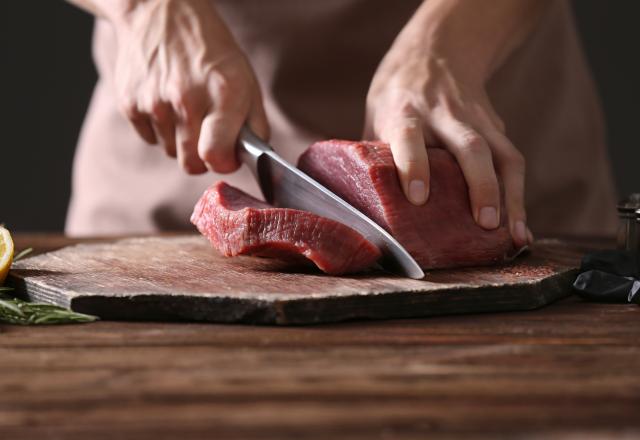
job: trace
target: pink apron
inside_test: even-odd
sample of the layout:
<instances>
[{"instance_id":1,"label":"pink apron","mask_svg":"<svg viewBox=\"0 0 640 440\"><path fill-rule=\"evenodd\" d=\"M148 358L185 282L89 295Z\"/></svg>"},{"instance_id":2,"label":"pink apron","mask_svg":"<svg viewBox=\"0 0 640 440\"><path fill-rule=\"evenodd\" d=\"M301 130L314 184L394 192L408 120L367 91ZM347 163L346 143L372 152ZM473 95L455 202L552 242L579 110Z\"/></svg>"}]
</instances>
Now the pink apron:
<instances>
[{"instance_id":1,"label":"pink apron","mask_svg":"<svg viewBox=\"0 0 640 440\"><path fill-rule=\"evenodd\" d=\"M221 0L214 2L253 64L263 90L267 114L272 128L271 143L292 163L312 141L328 138L360 139L366 93L377 64L420 1L408 0L391 3L386 0L329 0L306 2L295 0ZM597 96L582 53L568 3L555 1L539 26L496 74L489 85L490 98L507 126L507 135L527 158L526 202L530 225L535 235L578 234L612 234L616 224L614 191L604 137L603 120ZM258 195L257 186L245 168L231 175L188 176L160 147L150 147L141 140L116 108L112 78L116 44L110 24L97 20L94 38L94 56L100 76L83 126L74 163L73 189L65 231L71 235L145 233L162 230L193 229L188 218L199 195L213 182L220 179Z\"/></svg>"}]
</instances>

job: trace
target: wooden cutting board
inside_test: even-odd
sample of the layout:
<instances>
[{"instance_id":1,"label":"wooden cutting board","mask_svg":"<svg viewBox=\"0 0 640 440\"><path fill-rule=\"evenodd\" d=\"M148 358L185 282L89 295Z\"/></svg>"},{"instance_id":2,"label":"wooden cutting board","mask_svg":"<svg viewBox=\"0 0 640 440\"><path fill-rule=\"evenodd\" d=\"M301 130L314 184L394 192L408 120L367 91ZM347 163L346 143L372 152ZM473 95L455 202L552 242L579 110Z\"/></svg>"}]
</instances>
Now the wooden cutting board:
<instances>
[{"instance_id":1,"label":"wooden cutting board","mask_svg":"<svg viewBox=\"0 0 640 440\"><path fill-rule=\"evenodd\" d=\"M558 241L541 241L513 263L495 267L432 271L422 280L405 279L379 272L372 272L355 276L335 277L324 275L311 268L292 265L269 259L252 257L224 258L215 251L202 236L185 236L132 238L106 243L80 244L21 260L14 265L9 281L24 296L32 300L57 304L107 319L132 320L186 320L272 324L308 324L360 318L376 319L425 316L444 314L534 309L569 295L581 254L579 250Z\"/></svg>"}]
</instances>

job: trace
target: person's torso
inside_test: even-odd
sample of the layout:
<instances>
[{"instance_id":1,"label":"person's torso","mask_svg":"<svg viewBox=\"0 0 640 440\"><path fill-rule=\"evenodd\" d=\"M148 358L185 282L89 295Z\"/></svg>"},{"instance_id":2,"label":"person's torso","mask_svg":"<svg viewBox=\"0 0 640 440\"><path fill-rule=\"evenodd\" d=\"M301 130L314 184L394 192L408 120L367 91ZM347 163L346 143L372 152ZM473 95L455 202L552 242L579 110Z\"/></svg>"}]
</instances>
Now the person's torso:
<instances>
[{"instance_id":1,"label":"person's torso","mask_svg":"<svg viewBox=\"0 0 640 440\"><path fill-rule=\"evenodd\" d=\"M291 163L313 141L329 138L359 139L362 134L367 89L377 66L395 38L421 1L355 0L327 0L320 2L292 0L218 0L213 2L250 60L263 90L265 106L272 130L272 143ZM592 83L579 47L567 2L554 2L538 27L497 73L489 85L489 94L507 128L507 134L528 160L527 201L532 228L547 233L574 231L596 233L610 230L614 223L613 192L604 145L602 121ZM137 209L143 230L163 227L158 215L159 206L178 220L170 225L188 227L188 209L208 184L217 179L226 179L256 195L256 184L246 172L232 176L186 176L173 161L144 145L117 110L113 92L112 73L117 48L113 31L107 23L99 21L96 28L94 53L101 79L81 140L74 181L74 199L69 217L84 211L86 225L91 222L91 210ZM144 207L132 195L125 201L109 200L107 185L117 191L120 180L123 188L131 188L137 182L163 181L162 188L146 186ZM103 185L104 202L99 203L82 196L88 187ZM132 215L126 215L127 221L134 222Z\"/></svg>"}]
</instances>

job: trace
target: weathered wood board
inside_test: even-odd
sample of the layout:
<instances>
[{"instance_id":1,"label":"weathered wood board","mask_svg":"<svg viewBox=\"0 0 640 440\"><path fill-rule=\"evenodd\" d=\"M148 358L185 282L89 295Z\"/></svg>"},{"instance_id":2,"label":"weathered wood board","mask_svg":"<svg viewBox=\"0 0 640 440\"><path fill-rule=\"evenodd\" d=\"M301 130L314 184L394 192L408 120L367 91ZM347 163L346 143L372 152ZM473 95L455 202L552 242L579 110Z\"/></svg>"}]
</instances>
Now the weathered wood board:
<instances>
[{"instance_id":1,"label":"weathered wood board","mask_svg":"<svg viewBox=\"0 0 640 440\"><path fill-rule=\"evenodd\" d=\"M512 263L494 267L431 271L424 280L405 279L379 272L372 272L355 276L335 277L324 275L311 268L291 265L275 260L254 257L224 258L214 251L202 236L187 236L134 238L105 243L79 244L16 262L8 281L23 295L32 300L58 304L78 311L97 315L104 319L131 320L184 320L270 324L308 324L361 318L378 319L462 313L534 309L569 295L580 256L579 250L557 241L540 241L528 253Z\"/></svg>"}]
</instances>

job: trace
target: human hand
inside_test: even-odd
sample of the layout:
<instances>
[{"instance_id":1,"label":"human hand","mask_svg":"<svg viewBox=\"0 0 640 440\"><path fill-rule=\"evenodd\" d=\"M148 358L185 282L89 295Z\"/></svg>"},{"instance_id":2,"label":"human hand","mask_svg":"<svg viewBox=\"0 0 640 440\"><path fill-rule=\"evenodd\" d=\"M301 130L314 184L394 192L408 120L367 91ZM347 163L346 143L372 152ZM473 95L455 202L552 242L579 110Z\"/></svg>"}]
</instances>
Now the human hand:
<instances>
[{"instance_id":1,"label":"human hand","mask_svg":"<svg viewBox=\"0 0 640 440\"><path fill-rule=\"evenodd\" d=\"M464 56L465 40L473 37L450 38L456 32L428 33L424 20L412 20L398 37L376 71L368 92L364 138L380 139L390 144L402 188L408 200L417 205L426 203L429 193L429 165L426 146L442 146L451 152L458 162L469 188L471 211L476 223L487 230L499 227L501 215L501 182L504 189L504 202L514 243L518 248L534 240L526 224L524 201L525 158L506 136L504 123L493 109L485 89L489 69L489 55L486 62L477 50L468 60ZM450 11L438 11L437 19L443 21ZM458 30L466 26L453 26Z\"/></svg>"},{"instance_id":2,"label":"human hand","mask_svg":"<svg viewBox=\"0 0 640 440\"><path fill-rule=\"evenodd\" d=\"M269 129L257 80L248 61L209 1L205 0L149 0L133 2L126 12L111 18L116 31L118 47L115 69L115 86L120 107L141 137L150 144L162 143L168 155L176 157L183 168L190 174L199 174L209 170L224 173L233 171L239 167L235 152L235 144L241 127L246 120L257 135L264 139L268 139Z\"/></svg>"}]
</instances>

